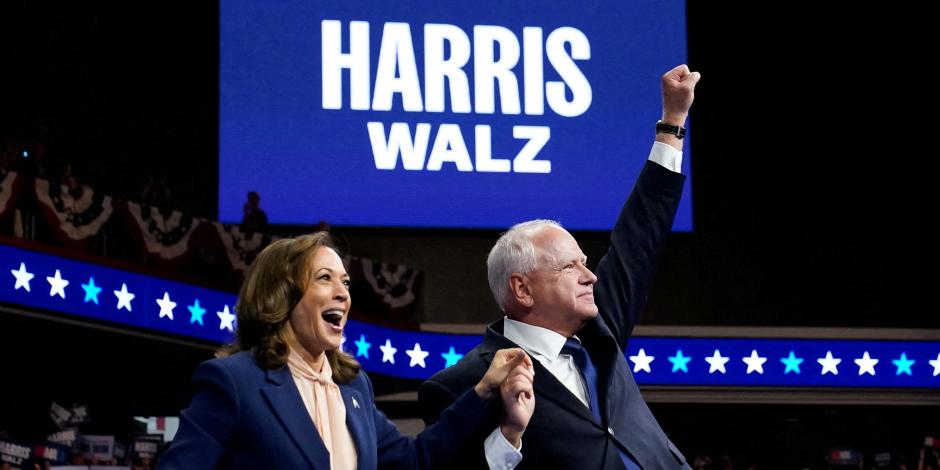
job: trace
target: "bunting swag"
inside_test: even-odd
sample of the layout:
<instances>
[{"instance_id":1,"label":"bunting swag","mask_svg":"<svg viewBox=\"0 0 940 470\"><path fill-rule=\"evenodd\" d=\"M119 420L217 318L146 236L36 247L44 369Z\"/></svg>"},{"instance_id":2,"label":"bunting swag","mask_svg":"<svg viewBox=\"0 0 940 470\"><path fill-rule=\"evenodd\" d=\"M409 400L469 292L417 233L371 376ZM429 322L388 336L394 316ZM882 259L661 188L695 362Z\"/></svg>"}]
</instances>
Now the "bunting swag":
<instances>
[{"instance_id":1,"label":"bunting swag","mask_svg":"<svg viewBox=\"0 0 940 470\"><path fill-rule=\"evenodd\" d=\"M233 270L236 271L244 272L262 249L280 238L268 234L264 234L256 232L249 235L242 231L239 225L226 225L216 222L212 222L225 249L229 261Z\"/></svg>"},{"instance_id":2,"label":"bunting swag","mask_svg":"<svg viewBox=\"0 0 940 470\"><path fill-rule=\"evenodd\" d=\"M43 212L51 225L57 229L60 233L75 241L83 240L98 233L105 222L109 220L113 211L111 197L97 193L91 188L83 185L77 197L69 193L67 186L52 184L46 180L36 178L35 183L36 197Z\"/></svg>"},{"instance_id":3,"label":"bunting swag","mask_svg":"<svg viewBox=\"0 0 940 470\"><path fill-rule=\"evenodd\" d=\"M128 259L134 262L143 261L140 255L147 253L146 262L170 271L197 270L236 283L263 248L282 237L257 232L248 234L237 224L227 224L196 218L178 211L167 214L155 207L119 200L95 192L87 186L82 186L81 193L69 193L67 187L44 179L25 177L14 172L0 171L0 225L10 223L15 209L31 211L37 206L48 229L40 226L42 235L50 233L72 249L96 240L89 237L111 227L106 242L126 249ZM352 280L350 288L356 317L398 327L414 324L416 307L423 281L423 272L404 265L392 264L373 259L345 256L344 260ZM116 210L118 224L105 227ZM7 233L6 227L0 227L0 232ZM29 185L34 182L35 192Z\"/></svg>"},{"instance_id":4,"label":"bunting swag","mask_svg":"<svg viewBox=\"0 0 940 470\"><path fill-rule=\"evenodd\" d=\"M199 224L199 219L194 218L179 211L173 211L168 217L164 217L158 208L131 202L127 202L128 211L139 229L147 251L165 260L172 260L188 253L189 238Z\"/></svg>"},{"instance_id":5,"label":"bunting swag","mask_svg":"<svg viewBox=\"0 0 940 470\"><path fill-rule=\"evenodd\" d=\"M357 313L375 321L391 321L403 324L412 322L414 315L419 288L421 284L421 271L407 266L390 264L371 259L347 256L343 258L352 279L351 295L354 300L353 308Z\"/></svg>"},{"instance_id":6,"label":"bunting swag","mask_svg":"<svg viewBox=\"0 0 940 470\"><path fill-rule=\"evenodd\" d=\"M413 286L418 275L418 271L403 265L392 265L365 258L353 258L353 260L362 263L362 270L365 278L369 283L375 294L381 296L382 300L392 308L401 308L415 301Z\"/></svg>"},{"instance_id":7,"label":"bunting swag","mask_svg":"<svg viewBox=\"0 0 940 470\"><path fill-rule=\"evenodd\" d=\"M16 172L0 169L0 218L4 217L14 208L19 195L20 185L18 174Z\"/></svg>"}]
</instances>

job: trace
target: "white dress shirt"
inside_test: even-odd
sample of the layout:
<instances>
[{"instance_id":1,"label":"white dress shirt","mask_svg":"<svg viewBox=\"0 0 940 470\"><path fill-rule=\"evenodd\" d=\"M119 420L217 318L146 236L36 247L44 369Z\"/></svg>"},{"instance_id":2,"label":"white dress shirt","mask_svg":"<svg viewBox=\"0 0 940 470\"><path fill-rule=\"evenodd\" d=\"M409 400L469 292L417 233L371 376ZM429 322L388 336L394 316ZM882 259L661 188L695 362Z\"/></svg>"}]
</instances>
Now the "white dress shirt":
<instances>
[{"instance_id":1,"label":"white dress shirt","mask_svg":"<svg viewBox=\"0 0 940 470\"><path fill-rule=\"evenodd\" d=\"M538 361L576 397L587 407L589 407L589 396L586 386L576 363L571 355L560 353L567 340L566 337L548 329L516 321L506 317L504 321L504 336L524 349L533 359Z\"/></svg>"}]
</instances>

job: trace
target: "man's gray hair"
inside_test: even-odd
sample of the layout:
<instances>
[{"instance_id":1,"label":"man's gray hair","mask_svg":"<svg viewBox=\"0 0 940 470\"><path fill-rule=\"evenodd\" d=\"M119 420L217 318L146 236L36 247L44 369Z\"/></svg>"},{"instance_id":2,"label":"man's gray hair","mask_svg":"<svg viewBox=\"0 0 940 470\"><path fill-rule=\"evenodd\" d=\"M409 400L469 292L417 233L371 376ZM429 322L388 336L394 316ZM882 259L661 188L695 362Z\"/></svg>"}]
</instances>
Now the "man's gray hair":
<instances>
[{"instance_id":1,"label":"man's gray hair","mask_svg":"<svg viewBox=\"0 0 940 470\"><path fill-rule=\"evenodd\" d=\"M537 256L532 242L532 238L547 227L564 228L557 221L542 219L537 219L514 225L498 239L487 258L487 275L490 288L495 300L505 313L510 298L509 291L509 278L512 273L528 273L535 269L537 262Z\"/></svg>"}]
</instances>

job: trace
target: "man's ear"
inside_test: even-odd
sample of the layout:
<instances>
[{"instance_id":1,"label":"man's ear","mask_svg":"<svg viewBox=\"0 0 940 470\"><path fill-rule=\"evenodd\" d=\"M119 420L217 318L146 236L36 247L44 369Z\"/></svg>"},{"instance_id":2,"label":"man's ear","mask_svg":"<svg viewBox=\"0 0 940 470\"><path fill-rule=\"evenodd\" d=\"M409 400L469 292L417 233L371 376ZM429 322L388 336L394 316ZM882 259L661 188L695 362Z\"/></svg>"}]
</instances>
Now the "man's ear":
<instances>
[{"instance_id":1,"label":"man's ear","mask_svg":"<svg viewBox=\"0 0 940 470\"><path fill-rule=\"evenodd\" d=\"M509 279L510 295L517 303L526 308L531 308L534 304L534 300L531 294L527 277L525 275L518 273L511 274Z\"/></svg>"}]
</instances>

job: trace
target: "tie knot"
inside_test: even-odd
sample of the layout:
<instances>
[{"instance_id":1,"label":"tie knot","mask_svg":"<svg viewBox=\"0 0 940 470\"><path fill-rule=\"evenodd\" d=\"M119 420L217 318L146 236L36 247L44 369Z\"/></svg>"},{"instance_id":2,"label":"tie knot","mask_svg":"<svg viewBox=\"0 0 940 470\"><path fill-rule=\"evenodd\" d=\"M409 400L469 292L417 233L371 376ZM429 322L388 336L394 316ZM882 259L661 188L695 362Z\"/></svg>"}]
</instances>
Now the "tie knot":
<instances>
[{"instance_id":1,"label":"tie knot","mask_svg":"<svg viewBox=\"0 0 940 470\"><path fill-rule=\"evenodd\" d=\"M568 338L565 343L561 351L562 353L570 355L576 358L581 358L586 352L582 344L577 340L573 338Z\"/></svg>"}]
</instances>

